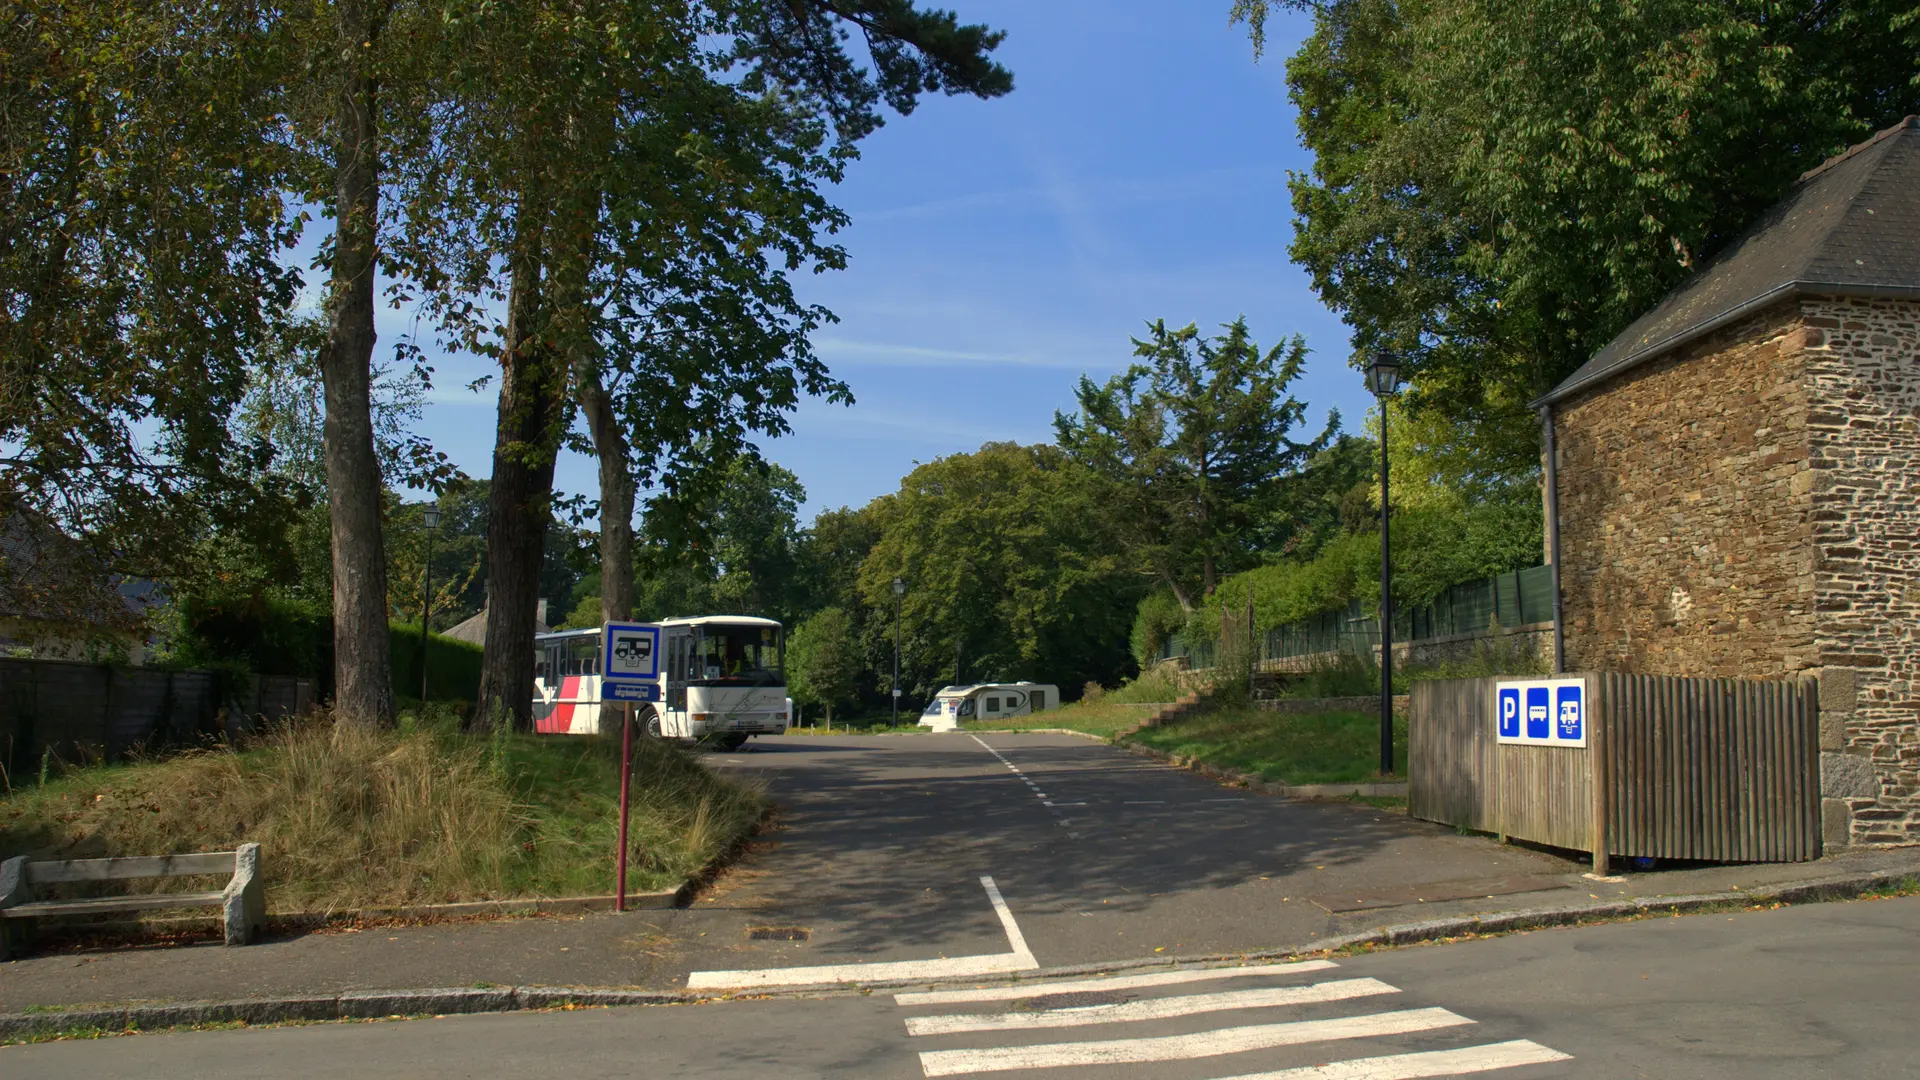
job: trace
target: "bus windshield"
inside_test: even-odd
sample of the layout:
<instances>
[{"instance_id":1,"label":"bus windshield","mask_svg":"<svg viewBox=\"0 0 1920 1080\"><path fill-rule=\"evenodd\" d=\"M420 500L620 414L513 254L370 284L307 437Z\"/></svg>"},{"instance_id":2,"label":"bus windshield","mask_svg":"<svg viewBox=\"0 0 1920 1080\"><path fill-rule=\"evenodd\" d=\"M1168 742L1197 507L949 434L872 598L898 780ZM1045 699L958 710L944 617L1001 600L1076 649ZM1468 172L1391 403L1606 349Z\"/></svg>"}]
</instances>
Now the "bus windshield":
<instances>
[{"instance_id":1,"label":"bus windshield","mask_svg":"<svg viewBox=\"0 0 1920 1080\"><path fill-rule=\"evenodd\" d=\"M782 638L780 628L771 626L718 624L710 623L697 627L692 642L692 659L689 686L784 686Z\"/></svg>"}]
</instances>

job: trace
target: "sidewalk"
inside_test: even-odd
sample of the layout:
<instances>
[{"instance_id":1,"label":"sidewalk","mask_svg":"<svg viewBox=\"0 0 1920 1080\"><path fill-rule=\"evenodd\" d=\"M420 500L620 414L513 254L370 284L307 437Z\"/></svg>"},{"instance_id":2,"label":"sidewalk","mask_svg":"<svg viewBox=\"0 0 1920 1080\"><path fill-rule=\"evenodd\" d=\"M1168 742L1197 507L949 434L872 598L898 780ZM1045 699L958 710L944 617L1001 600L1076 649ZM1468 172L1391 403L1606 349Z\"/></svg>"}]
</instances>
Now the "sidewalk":
<instances>
[{"instance_id":1,"label":"sidewalk","mask_svg":"<svg viewBox=\"0 0 1920 1080\"><path fill-rule=\"evenodd\" d=\"M1141 966L1218 956L1313 951L1354 939L1389 942L1456 936L1474 929L1450 919L1535 913L1492 926L1507 929L1629 915L1621 903L1722 893L1729 899L1839 880L1844 894L1920 871L1920 848L1852 850L1809 864L1723 865L1626 873L1611 881L1590 880L1573 858L1469 836L1354 804L1207 798L1243 819L1195 827L1234 846L1250 835L1280 836L1300 854L1236 876L1196 874L1189 868L1203 857L1217 866L1231 860L1136 822L1107 823L1110 833L1077 839L1004 793L1033 798L988 757L997 775L964 775L927 740L858 759L865 746L820 739L804 752L843 755L833 769L776 779L788 822L688 908L350 928L283 934L241 949L205 943L49 947L0 966L0 1014L143 1003L337 999L342 995L437 988L552 987L637 989L679 996L691 971L1003 953L1008 944L977 883L983 867L992 866L1040 964L1047 969ZM1027 736L1009 752L1055 794L1073 782L1153 783L1160 798L1224 793L1191 773L1142 765L1131 755L1069 739ZM472 1008L513 1008L554 1002L498 992ZM811 941L754 937L753 928L810 927ZM1041 864L1064 867L1062 882L1038 888ZM956 813L955 798L976 786L980 806ZM988 820L1009 814L989 835L954 820ZM737 767L792 768L773 754ZM910 817L912 794L925 795L923 818ZM1154 860L1180 871L1154 875L1141 867ZM441 1002L398 1011L463 1011ZM1049 775L1042 750L1064 763Z\"/></svg>"}]
</instances>

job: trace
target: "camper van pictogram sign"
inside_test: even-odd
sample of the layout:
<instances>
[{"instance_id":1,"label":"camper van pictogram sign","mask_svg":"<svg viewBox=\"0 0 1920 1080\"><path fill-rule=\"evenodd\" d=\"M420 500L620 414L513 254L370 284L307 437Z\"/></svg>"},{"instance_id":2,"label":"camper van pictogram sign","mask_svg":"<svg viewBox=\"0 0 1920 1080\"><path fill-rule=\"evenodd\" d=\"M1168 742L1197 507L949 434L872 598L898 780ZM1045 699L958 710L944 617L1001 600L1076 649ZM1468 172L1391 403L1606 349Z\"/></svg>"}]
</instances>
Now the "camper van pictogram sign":
<instances>
[{"instance_id":1,"label":"camper van pictogram sign","mask_svg":"<svg viewBox=\"0 0 1920 1080\"><path fill-rule=\"evenodd\" d=\"M602 635L604 652L602 668L603 677L607 682L654 680L659 675L660 627L650 624L606 623Z\"/></svg>"}]
</instances>

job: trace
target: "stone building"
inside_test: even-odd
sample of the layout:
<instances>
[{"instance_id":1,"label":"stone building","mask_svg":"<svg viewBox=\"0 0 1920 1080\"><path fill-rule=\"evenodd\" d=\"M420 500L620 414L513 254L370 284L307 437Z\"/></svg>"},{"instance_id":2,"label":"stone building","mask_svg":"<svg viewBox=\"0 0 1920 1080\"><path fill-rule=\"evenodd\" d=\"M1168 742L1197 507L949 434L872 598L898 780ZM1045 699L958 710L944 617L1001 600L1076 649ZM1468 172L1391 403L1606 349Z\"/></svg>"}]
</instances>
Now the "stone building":
<instances>
[{"instance_id":1,"label":"stone building","mask_svg":"<svg viewBox=\"0 0 1920 1080\"><path fill-rule=\"evenodd\" d=\"M1611 342L1541 402L1554 449L1549 529L1557 532L1567 669L1696 676L1820 678L1823 812L1828 844L1920 842L1920 120L1911 118L1805 174L1787 196L1694 277Z\"/></svg>"}]
</instances>

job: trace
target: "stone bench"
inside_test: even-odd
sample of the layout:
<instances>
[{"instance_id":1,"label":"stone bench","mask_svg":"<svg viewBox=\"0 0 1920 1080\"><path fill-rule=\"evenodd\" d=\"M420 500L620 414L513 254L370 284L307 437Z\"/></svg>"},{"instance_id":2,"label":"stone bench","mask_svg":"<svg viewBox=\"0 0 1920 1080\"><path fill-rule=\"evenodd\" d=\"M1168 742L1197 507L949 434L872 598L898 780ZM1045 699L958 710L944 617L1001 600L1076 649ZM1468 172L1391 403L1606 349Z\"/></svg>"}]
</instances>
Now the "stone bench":
<instances>
[{"instance_id":1,"label":"stone bench","mask_svg":"<svg viewBox=\"0 0 1920 1080\"><path fill-rule=\"evenodd\" d=\"M0 960L8 957L30 938L35 919L48 916L83 915L182 907L220 907L224 917L225 944L244 945L257 938L265 923L264 887L260 875L259 844L246 842L233 851L66 861L33 861L21 856L0 863ZM178 877L216 874L232 875L223 890L206 892L175 892L65 900L35 900L33 893L36 885Z\"/></svg>"}]
</instances>

